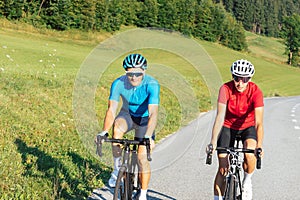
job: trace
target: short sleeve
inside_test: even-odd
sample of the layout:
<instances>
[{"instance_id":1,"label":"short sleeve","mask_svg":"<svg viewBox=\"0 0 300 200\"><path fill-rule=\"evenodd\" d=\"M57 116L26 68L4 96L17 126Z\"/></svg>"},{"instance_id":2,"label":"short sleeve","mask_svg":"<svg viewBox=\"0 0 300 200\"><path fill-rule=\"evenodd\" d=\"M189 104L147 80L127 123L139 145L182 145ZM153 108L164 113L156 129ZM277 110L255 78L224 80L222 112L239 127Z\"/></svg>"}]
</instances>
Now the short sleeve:
<instances>
[{"instance_id":1,"label":"short sleeve","mask_svg":"<svg viewBox=\"0 0 300 200\"><path fill-rule=\"evenodd\" d=\"M264 106L263 95L262 91L257 87L257 89L253 95L254 108L261 107L263 107Z\"/></svg>"},{"instance_id":2,"label":"short sleeve","mask_svg":"<svg viewBox=\"0 0 300 200\"><path fill-rule=\"evenodd\" d=\"M218 102L219 103L227 104L227 102L229 98L229 89L225 84L221 86L219 91Z\"/></svg>"},{"instance_id":3,"label":"short sleeve","mask_svg":"<svg viewBox=\"0 0 300 200\"><path fill-rule=\"evenodd\" d=\"M120 94L118 85L120 81L121 80L117 79L112 83L110 90L110 93L109 100L113 100L119 102L120 98Z\"/></svg>"},{"instance_id":4,"label":"short sleeve","mask_svg":"<svg viewBox=\"0 0 300 200\"><path fill-rule=\"evenodd\" d=\"M149 100L148 104L159 104L160 100L160 96L159 98L160 92L160 87L159 83L155 80L151 80L148 84Z\"/></svg>"}]
</instances>

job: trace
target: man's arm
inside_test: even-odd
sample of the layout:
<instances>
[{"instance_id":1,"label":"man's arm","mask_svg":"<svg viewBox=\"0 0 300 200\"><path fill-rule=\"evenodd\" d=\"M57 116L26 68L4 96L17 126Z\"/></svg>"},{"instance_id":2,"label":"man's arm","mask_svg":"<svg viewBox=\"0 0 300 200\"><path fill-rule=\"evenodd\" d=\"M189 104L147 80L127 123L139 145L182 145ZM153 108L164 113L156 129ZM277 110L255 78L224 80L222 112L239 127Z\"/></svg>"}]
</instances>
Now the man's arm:
<instances>
[{"instance_id":1,"label":"man's arm","mask_svg":"<svg viewBox=\"0 0 300 200\"><path fill-rule=\"evenodd\" d=\"M112 126L114 122L115 119L118 106L118 102L113 100L109 100L108 105L108 110L107 108L106 115L104 121L103 127L103 131L107 131L108 132Z\"/></svg>"},{"instance_id":2,"label":"man's arm","mask_svg":"<svg viewBox=\"0 0 300 200\"><path fill-rule=\"evenodd\" d=\"M263 138L264 134L263 125L263 119L264 107L258 107L256 108L255 109L255 124L256 124L255 126L257 134L257 148L262 148Z\"/></svg>"},{"instance_id":3,"label":"man's arm","mask_svg":"<svg viewBox=\"0 0 300 200\"><path fill-rule=\"evenodd\" d=\"M148 107L149 117L148 121L147 130L145 136L149 137L150 138L151 138L154 131L156 127L158 118L158 105L156 104L149 104Z\"/></svg>"},{"instance_id":4,"label":"man's arm","mask_svg":"<svg viewBox=\"0 0 300 200\"><path fill-rule=\"evenodd\" d=\"M148 107L149 117L148 121L147 130L145 134L145 138L146 137L150 138L151 149L153 149L155 146L155 142L151 139L157 124L158 116L158 105L156 104L149 104Z\"/></svg>"},{"instance_id":5,"label":"man's arm","mask_svg":"<svg viewBox=\"0 0 300 200\"><path fill-rule=\"evenodd\" d=\"M217 108L217 113L213 127L212 132L211 143L215 149L217 145L217 139L218 141L219 134L224 123L225 116L226 112L227 105L222 103L218 103Z\"/></svg>"}]
</instances>

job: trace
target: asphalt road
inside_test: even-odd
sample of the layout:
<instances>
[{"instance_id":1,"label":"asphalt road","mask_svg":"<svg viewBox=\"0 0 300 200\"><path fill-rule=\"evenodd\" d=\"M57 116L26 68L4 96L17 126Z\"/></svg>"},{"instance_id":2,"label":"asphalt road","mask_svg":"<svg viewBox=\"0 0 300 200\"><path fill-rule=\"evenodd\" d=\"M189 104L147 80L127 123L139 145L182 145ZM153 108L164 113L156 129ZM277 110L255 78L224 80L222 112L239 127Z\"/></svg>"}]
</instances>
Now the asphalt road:
<instances>
[{"instance_id":1,"label":"asphalt road","mask_svg":"<svg viewBox=\"0 0 300 200\"><path fill-rule=\"evenodd\" d=\"M215 110L201 115L187 126L183 128L157 145L153 153L152 170L152 175L148 194L150 200L158 200L162 199L171 200L175 199L184 200L200 200L213 199L213 181L217 168L216 154L214 155L213 164L210 166L205 164L205 147L209 143L211 131L215 114ZM300 96L297 97L275 98L265 99L265 104L264 127L265 132L264 143L264 157L262 161L262 170L256 170L252 180L253 186L253 200L294 199L299 199L298 194L299 189L298 182L300 179L300 160L298 154L300 150ZM112 190L109 188L96 189L90 199L112 199Z\"/></svg>"}]
</instances>

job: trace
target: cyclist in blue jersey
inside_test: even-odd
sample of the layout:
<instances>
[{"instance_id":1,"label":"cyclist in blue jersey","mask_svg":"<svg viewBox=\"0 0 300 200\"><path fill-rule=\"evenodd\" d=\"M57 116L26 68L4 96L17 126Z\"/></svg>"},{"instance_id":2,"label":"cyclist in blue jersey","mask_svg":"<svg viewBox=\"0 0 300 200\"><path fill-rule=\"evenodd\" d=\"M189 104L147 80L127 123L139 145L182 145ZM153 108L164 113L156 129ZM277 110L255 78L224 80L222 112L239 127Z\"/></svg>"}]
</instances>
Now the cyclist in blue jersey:
<instances>
[{"instance_id":1,"label":"cyclist in blue jersey","mask_svg":"<svg viewBox=\"0 0 300 200\"><path fill-rule=\"evenodd\" d=\"M150 138L151 149L153 149L155 145L154 140L154 132L157 124L160 87L158 81L151 76L146 74L147 62L145 58L140 54L130 54L124 59L123 64L126 74L116 79L112 84L110 92L108 107L104 121L103 131L97 134L102 136L107 135L109 130L113 127L113 138L117 139L121 139L125 133L131 130L135 130L135 139L140 140L144 138ZM138 161L141 174L140 178L141 180L141 190L139 199L142 200L147 199L146 195L151 174L150 169L150 164L147 159L145 146L139 146L138 153ZM121 162L121 150L119 145L113 144L112 149L114 160L114 169L109 180L109 187L115 187L118 172ZM118 105L120 101L122 98L122 106L117 116Z\"/></svg>"}]
</instances>

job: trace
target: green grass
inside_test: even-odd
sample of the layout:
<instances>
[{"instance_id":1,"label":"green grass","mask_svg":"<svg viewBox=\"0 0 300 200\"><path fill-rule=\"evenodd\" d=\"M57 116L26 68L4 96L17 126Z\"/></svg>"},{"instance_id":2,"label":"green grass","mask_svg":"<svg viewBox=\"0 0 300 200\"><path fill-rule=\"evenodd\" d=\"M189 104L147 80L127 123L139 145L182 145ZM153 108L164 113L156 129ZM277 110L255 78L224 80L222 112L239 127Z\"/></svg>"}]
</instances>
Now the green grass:
<instances>
[{"instance_id":1,"label":"green grass","mask_svg":"<svg viewBox=\"0 0 300 200\"><path fill-rule=\"evenodd\" d=\"M277 63L282 63L280 64L286 63L287 58L288 57L284 55L285 49L284 41L282 39L265 37L261 36L248 32L246 33L247 39L247 44L248 42L250 52L257 57L261 58Z\"/></svg>"},{"instance_id":2,"label":"green grass","mask_svg":"<svg viewBox=\"0 0 300 200\"><path fill-rule=\"evenodd\" d=\"M74 82L81 64L87 56L99 42L108 37L110 34L67 32L63 33L40 30L14 25L8 25L2 21L7 28L0 28L0 95L1 99L0 104L1 119L0 124L0 189L1 199L85 199L94 188L101 187L108 177L111 169L105 163L101 162L89 151L84 146L76 129L74 120L72 103ZM253 80L260 86L266 96L280 96L299 95L300 89L298 82L300 75L300 69L285 65L284 47L279 40L262 37L248 33L249 52L243 53L233 51L217 44L199 41L212 58L218 67L224 81L230 80L229 67L234 60L242 58L250 60L256 66L256 74ZM185 60L169 52L158 50L151 50L147 49L142 51L149 61L169 66L183 76L195 94L198 102L198 108L188 112L181 110L179 100L170 88L162 87L158 139L164 138L192 120L201 112L211 109L210 98L207 88L201 76L197 76L197 71ZM106 107L111 81L124 72L120 66L123 57L119 57L105 72L101 78L96 92L95 107L97 111L97 118L101 128ZM89 133L88 137L92 137L95 133Z\"/></svg>"}]
</instances>

